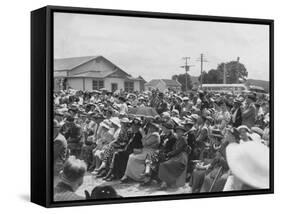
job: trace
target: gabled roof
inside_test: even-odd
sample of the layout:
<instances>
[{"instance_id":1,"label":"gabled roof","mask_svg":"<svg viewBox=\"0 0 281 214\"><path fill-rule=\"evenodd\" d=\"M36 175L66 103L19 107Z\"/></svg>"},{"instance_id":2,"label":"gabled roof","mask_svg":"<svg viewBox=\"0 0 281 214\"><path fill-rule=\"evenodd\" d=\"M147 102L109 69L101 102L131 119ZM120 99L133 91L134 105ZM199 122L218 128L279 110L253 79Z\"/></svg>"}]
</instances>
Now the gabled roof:
<instances>
[{"instance_id":1,"label":"gabled roof","mask_svg":"<svg viewBox=\"0 0 281 214\"><path fill-rule=\"evenodd\" d=\"M83 56L85 57L80 57L62 58L54 59L54 69L55 71L66 70L71 70L78 66L83 64L87 62L96 58L101 57L99 56Z\"/></svg>"},{"instance_id":2,"label":"gabled roof","mask_svg":"<svg viewBox=\"0 0 281 214\"><path fill-rule=\"evenodd\" d=\"M169 87L178 87L182 85L176 80L168 79L161 79L164 83L165 81L165 84Z\"/></svg>"},{"instance_id":3,"label":"gabled roof","mask_svg":"<svg viewBox=\"0 0 281 214\"><path fill-rule=\"evenodd\" d=\"M154 86L158 84L160 80L161 81L165 83L164 84L168 87L180 87L181 85L178 81L169 79L154 79L152 80L145 84L149 86Z\"/></svg>"}]
</instances>

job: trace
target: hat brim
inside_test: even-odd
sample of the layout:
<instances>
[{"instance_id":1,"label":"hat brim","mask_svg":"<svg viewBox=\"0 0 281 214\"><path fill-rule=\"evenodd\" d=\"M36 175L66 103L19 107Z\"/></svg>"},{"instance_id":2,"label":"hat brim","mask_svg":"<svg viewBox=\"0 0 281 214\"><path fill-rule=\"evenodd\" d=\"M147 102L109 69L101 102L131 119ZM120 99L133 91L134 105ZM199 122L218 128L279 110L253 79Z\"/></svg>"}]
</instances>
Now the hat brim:
<instances>
[{"instance_id":1,"label":"hat brim","mask_svg":"<svg viewBox=\"0 0 281 214\"><path fill-rule=\"evenodd\" d=\"M261 189L265 189L269 188L269 152L268 147L260 143L256 142L246 142L248 143L241 144L233 143L229 144L226 148L226 154L227 162L229 166L232 173L240 180L244 183L252 187Z\"/></svg>"}]
</instances>

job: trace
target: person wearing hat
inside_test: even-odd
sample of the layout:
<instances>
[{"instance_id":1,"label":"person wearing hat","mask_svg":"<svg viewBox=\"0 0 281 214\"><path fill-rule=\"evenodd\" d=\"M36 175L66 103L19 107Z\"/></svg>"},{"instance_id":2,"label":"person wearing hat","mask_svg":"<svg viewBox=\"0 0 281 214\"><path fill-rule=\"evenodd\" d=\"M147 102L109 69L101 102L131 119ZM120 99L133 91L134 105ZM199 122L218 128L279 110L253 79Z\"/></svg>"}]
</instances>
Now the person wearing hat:
<instances>
[{"instance_id":1,"label":"person wearing hat","mask_svg":"<svg viewBox=\"0 0 281 214\"><path fill-rule=\"evenodd\" d=\"M256 96L252 94L249 94L246 99L246 107L242 112L242 125L246 125L249 128L253 127L255 125L256 117L256 112L257 112L255 104L256 100Z\"/></svg>"},{"instance_id":2,"label":"person wearing hat","mask_svg":"<svg viewBox=\"0 0 281 214\"><path fill-rule=\"evenodd\" d=\"M242 104L240 99L236 98L234 99L234 103L233 107L230 112L231 114L231 121L230 121L233 127L237 127L241 125L242 123L242 113L241 104Z\"/></svg>"},{"instance_id":3,"label":"person wearing hat","mask_svg":"<svg viewBox=\"0 0 281 214\"><path fill-rule=\"evenodd\" d=\"M80 196L75 193L78 188L83 184L84 176L87 168L85 162L76 158L75 156L70 156L66 161L63 167L60 177L61 177L61 181L57 184L54 190L54 201L68 201L81 200L85 200L85 198Z\"/></svg>"},{"instance_id":4,"label":"person wearing hat","mask_svg":"<svg viewBox=\"0 0 281 214\"><path fill-rule=\"evenodd\" d=\"M163 112L168 111L168 105L166 101L164 99L164 95L161 91L158 96L158 99L156 105L155 103L156 107L155 107L158 114L161 115Z\"/></svg>"},{"instance_id":5,"label":"person wearing hat","mask_svg":"<svg viewBox=\"0 0 281 214\"><path fill-rule=\"evenodd\" d=\"M118 106L119 113L128 114L128 107L126 103L126 98L121 96L117 99L119 100L119 104L116 104L117 108Z\"/></svg>"},{"instance_id":6,"label":"person wearing hat","mask_svg":"<svg viewBox=\"0 0 281 214\"><path fill-rule=\"evenodd\" d=\"M67 139L68 147L70 155L72 155L78 158L79 158L81 154L82 144L83 146L82 130L81 126L77 124L74 124L69 131L69 137Z\"/></svg>"},{"instance_id":7,"label":"person wearing hat","mask_svg":"<svg viewBox=\"0 0 281 214\"><path fill-rule=\"evenodd\" d=\"M142 141L142 135L140 131L140 130L142 123L140 118L136 117L131 121L130 126L131 124L132 133L127 133L128 135L128 142L124 142L124 145L119 149L118 147L117 149L113 154L111 162L109 167L110 169L105 178L108 182L114 179L119 179L124 175L129 156L135 150L140 150L143 148Z\"/></svg>"},{"instance_id":8,"label":"person wearing hat","mask_svg":"<svg viewBox=\"0 0 281 214\"><path fill-rule=\"evenodd\" d=\"M142 136L142 140L143 148L139 150L134 149L133 153L129 155L129 157L125 173L121 181L124 182L128 181L128 179L132 179L136 181L142 182L146 179L144 175L145 167L146 160L149 159L150 160L152 153L153 155L157 148L158 149L160 142L160 137L159 133L160 129L159 125L154 123L150 123L149 128L147 134L144 133L143 129L141 129Z\"/></svg>"},{"instance_id":9,"label":"person wearing hat","mask_svg":"<svg viewBox=\"0 0 281 214\"><path fill-rule=\"evenodd\" d=\"M64 136L60 133L60 130L61 126L60 126L58 121L57 120L53 120L53 160L54 166L53 164L54 176L54 184L55 186L58 180L59 172L60 172L65 161L67 157L67 141Z\"/></svg>"},{"instance_id":10,"label":"person wearing hat","mask_svg":"<svg viewBox=\"0 0 281 214\"><path fill-rule=\"evenodd\" d=\"M103 146L102 150L101 148L101 153L102 155L100 157L101 164L99 168L96 170L98 171L97 178L103 177L107 174L108 170L108 166L107 164L108 162L111 158L113 154L114 148L112 145L118 140L121 130L121 124L119 118L115 117L114 117L110 119L111 125L111 127L109 131L108 131L111 137L110 138Z\"/></svg>"},{"instance_id":11,"label":"person wearing hat","mask_svg":"<svg viewBox=\"0 0 281 214\"><path fill-rule=\"evenodd\" d=\"M226 158L231 172L224 187L223 191L247 190L254 189L268 189L270 181L270 167L269 148L263 144L252 141L246 144L238 144L234 142L230 143L226 148Z\"/></svg>"},{"instance_id":12,"label":"person wearing hat","mask_svg":"<svg viewBox=\"0 0 281 214\"><path fill-rule=\"evenodd\" d=\"M99 185L101 186L96 186L92 191L90 196L90 193L86 190L85 189L85 194L86 200L101 199L107 199L118 198L122 198L122 196L118 195L118 194L114 188L112 186L108 185Z\"/></svg>"},{"instance_id":13,"label":"person wearing hat","mask_svg":"<svg viewBox=\"0 0 281 214\"><path fill-rule=\"evenodd\" d=\"M158 178L162 181L160 189L165 189L169 187L180 187L185 185L186 177L187 164L188 160L187 147L187 142L185 137L184 136L186 129L181 125L175 128L176 136L177 140L173 147L173 150L167 154L167 160L161 163L159 167Z\"/></svg>"},{"instance_id":14,"label":"person wearing hat","mask_svg":"<svg viewBox=\"0 0 281 214\"><path fill-rule=\"evenodd\" d=\"M246 143L250 141L252 141L252 140L249 135L250 131L250 130L246 125L242 125L237 128L237 129L240 135L239 134L240 138L240 143L242 144Z\"/></svg>"},{"instance_id":15,"label":"person wearing hat","mask_svg":"<svg viewBox=\"0 0 281 214\"><path fill-rule=\"evenodd\" d=\"M147 178L144 182L145 185L150 184L150 182L154 179L158 181L159 181L158 175L159 165L162 162L166 160L166 157L168 153L172 151L177 139L176 138L173 128L174 128L174 124L171 122L166 122L161 124L161 127L162 131L160 137L160 143L159 147L156 151L151 157L151 159L146 161L146 163L145 174Z\"/></svg>"}]
</instances>

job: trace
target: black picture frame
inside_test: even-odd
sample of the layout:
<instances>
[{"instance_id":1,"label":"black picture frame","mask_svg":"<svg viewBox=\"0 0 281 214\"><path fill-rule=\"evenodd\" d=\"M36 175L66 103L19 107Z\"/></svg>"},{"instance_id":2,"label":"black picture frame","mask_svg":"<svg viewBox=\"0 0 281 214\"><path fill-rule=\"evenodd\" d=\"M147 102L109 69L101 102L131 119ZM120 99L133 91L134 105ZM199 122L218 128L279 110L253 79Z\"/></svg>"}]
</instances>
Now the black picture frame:
<instances>
[{"instance_id":1,"label":"black picture frame","mask_svg":"<svg viewBox=\"0 0 281 214\"><path fill-rule=\"evenodd\" d=\"M274 99L274 21L267 19L260 19L213 16L195 15L149 12L131 11L119 10L99 9L56 6L47 6L31 12L31 201L45 207L55 207L85 205L110 204L121 203L154 201L217 197L236 196L274 193ZM143 197L126 198L106 200L86 201L54 202L52 198L53 194L52 181L52 158L50 158L52 154L52 150L50 142L52 142L52 109L53 71L53 16L54 12L89 14L95 14L115 16L138 17L167 19L188 20L205 21L231 23L241 23L265 25L269 25L270 37L270 96L270 145L270 188L263 190L255 190L212 193L187 194L179 195L147 196Z\"/></svg>"}]
</instances>

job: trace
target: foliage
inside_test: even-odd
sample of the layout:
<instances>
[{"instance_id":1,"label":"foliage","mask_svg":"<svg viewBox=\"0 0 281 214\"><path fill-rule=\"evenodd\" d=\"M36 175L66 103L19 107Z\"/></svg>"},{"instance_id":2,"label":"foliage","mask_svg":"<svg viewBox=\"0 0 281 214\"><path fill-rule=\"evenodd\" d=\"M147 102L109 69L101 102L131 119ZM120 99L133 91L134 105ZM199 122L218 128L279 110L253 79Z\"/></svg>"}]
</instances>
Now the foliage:
<instances>
[{"instance_id":1,"label":"foliage","mask_svg":"<svg viewBox=\"0 0 281 214\"><path fill-rule=\"evenodd\" d=\"M178 75L173 75L172 78L173 80L177 80L180 84L181 82L182 88L183 89L181 90L186 91L186 76L187 78L187 90L191 90L192 86L192 82L191 78L189 74L180 74Z\"/></svg>"}]
</instances>

